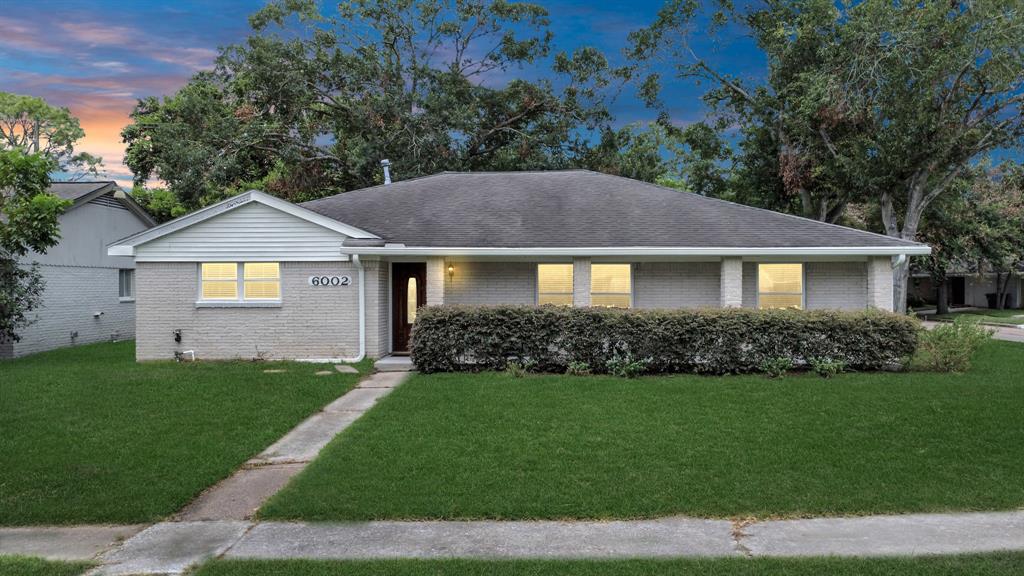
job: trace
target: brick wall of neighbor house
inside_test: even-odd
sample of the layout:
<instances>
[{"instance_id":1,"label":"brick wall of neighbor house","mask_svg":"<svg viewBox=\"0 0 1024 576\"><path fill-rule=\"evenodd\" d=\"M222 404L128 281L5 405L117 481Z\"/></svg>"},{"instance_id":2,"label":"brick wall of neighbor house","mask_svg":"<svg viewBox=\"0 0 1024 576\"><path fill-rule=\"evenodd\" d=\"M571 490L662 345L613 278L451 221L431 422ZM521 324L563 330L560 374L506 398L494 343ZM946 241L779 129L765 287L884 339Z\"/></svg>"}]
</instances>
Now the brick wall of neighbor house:
<instances>
[{"instance_id":1,"label":"brick wall of neighbor house","mask_svg":"<svg viewBox=\"0 0 1024 576\"><path fill-rule=\"evenodd\" d=\"M808 309L824 309L863 310L867 304L867 277L865 262L809 262L805 264L806 304Z\"/></svg>"},{"instance_id":2,"label":"brick wall of neighbor house","mask_svg":"<svg viewBox=\"0 0 1024 576\"><path fill-rule=\"evenodd\" d=\"M510 304L533 305L536 301L536 263L528 262L482 262L452 261L445 264L445 303L463 305L489 305ZM454 266L454 273L449 276L447 272L447 264Z\"/></svg>"},{"instance_id":3,"label":"brick wall of neighbor house","mask_svg":"<svg viewBox=\"0 0 1024 576\"><path fill-rule=\"evenodd\" d=\"M718 307L720 298L721 262L643 262L634 264L633 275L634 305L638 308L677 308Z\"/></svg>"},{"instance_id":4,"label":"brick wall of neighbor house","mask_svg":"<svg viewBox=\"0 0 1024 576\"><path fill-rule=\"evenodd\" d=\"M13 344L10 351L17 357L64 346L104 341L131 339L135 334L135 303L119 301L118 268L84 266L40 265L39 269L46 283L42 306L29 314L36 319L34 323L22 331L20 341ZM94 317L95 312L103 312L98 317Z\"/></svg>"},{"instance_id":5,"label":"brick wall of neighbor house","mask_svg":"<svg viewBox=\"0 0 1024 576\"><path fill-rule=\"evenodd\" d=\"M136 298L139 303L137 319L137 360L171 359L176 351L194 350L198 359L254 358L258 355L268 358L326 358L354 356L358 350L358 275L352 264L347 262L285 262L281 264L282 288L282 305L276 308L195 308L198 292L198 266L194 263L171 263L139 262L136 274ZM308 277L315 274L343 274L352 277L352 284L345 287L317 287L308 285ZM182 330L182 343L174 343L173 331Z\"/></svg>"}]
</instances>

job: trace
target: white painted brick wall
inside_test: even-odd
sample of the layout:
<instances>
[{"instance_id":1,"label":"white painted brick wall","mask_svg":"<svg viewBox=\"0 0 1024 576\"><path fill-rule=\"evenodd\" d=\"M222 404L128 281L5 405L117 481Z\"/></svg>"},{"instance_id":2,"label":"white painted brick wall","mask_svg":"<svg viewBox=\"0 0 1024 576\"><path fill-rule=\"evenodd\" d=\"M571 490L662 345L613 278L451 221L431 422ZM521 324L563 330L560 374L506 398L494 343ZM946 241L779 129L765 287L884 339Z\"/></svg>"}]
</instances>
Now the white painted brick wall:
<instances>
[{"instance_id":1,"label":"white painted brick wall","mask_svg":"<svg viewBox=\"0 0 1024 576\"><path fill-rule=\"evenodd\" d=\"M807 262L805 266L805 297L807 309L863 310L867 303L867 280L865 262Z\"/></svg>"},{"instance_id":2,"label":"white painted brick wall","mask_svg":"<svg viewBox=\"0 0 1024 576\"><path fill-rule=\"evenodd\" d=\"M743 303L745 268L741 258L737 257L726 257L721 260L720 287L720 298L719 302L721 307L742 307Z\"/></svg>"},{"instance_id":3,"label":"white painted brick wall","mask_svg":"<svg viewBox=\"0 0 1024 576\"><path fill-rule=\"evenodd\" d=\"M445 302L445 285L447 274L445 261L443 257L428 257L426 264L426 304L431 306L436 305L443 305Z\"/></svg>"},{"instance_id":4,"label":"white painted brick wall","mask_svg":"<svg viewBox=\"0 0 1024 576\"><path fill-rule=\"evenodd\" d=\"M450 277L446 276L446 302L450 304L467 305L494 305L505 304L532 305L536 303L536 264L531 262L486 262L452 261L455 273Z\"/></svg>"},{"instance_id":5,"label":"white painted brick wall","mask_svg":"<svg viewBox=\"0 0 1024 576\"><path fill-rule=\"evenodd\" d=\"M633 265L634 303L637 308L676 308L719 307L720 297L721 264L717 262L642 262Z\"/></svg>"},{"instance_id":6,"label":"white painted brick wall","mask_svg":"<svg viewBox=\"0 0 1024 576\"><path fill-rule=\"evenodd\" d=\"M346 262L286 262L281 264L282 288L282 305L277 308L195 308L198 292L198 266L194 263L162 263L142 262L137 265L137 359L142 360L171 359L175 351L194 350L198 359L254 358L259 353L269 359L352 357L358 352L358 275L353 265ZM308 276L314 274L343 274L352 277L351 285L344 287L317 287L308 285ZM178 345L173 338L174 329L182 329L182 342Z\"/></svg>"},{"instance_id":7,"label":"white painted brick wall","mask_svg":"<svg viewBox=\"0 0 1024 576\"><path fill-rule=\"evenodd\" d=\"M893 280L892 259L888 256L882 257L869 257L867 264L867 306L881 310L892 311L894 302L893 297Z\"/></svg>"},{"instance_id":8,"label":"white painted brick wall","mask_svg":"<svg viewBox=\"0 0 1024 576\"><path fill-rule=\"evenodd\" d=\"M573 306L578 307L589 307L591 304L591 259L584 257L577 257L573 259Z\"/></svg>"},{"instance_id":9,"label":"white painted brick wall","mask_svg":"<svg viewBox=\"0 0 1024 576\"><path fill-rule=\"evenodd\" d=\"M135 303L119 301L118 268L54 265L40 265L39 270L46 282L43 298L43 305L29 315L37 320L21 333L21 340L9 346L9 354L21 356L56 348L102 341L132 339L135 335ZM94 312L104 312L97 318L93 317ZM77 338L72 338L72 332L77 332Z\"/></svg>"},{"instance_id":10,"label":"white painted brick wall","mask_svg":"<svg viewBox=\"0 0 1024 576\"><path fill-rule=\"evenodd\" d=\"M866 297L867 284L865 262L805 262L805 298L807 309L826 309L863 310L867 304ZM758 277L757 262L744 262L743 308L757 308L757 285Z\"/></svg>"}]
</instances>

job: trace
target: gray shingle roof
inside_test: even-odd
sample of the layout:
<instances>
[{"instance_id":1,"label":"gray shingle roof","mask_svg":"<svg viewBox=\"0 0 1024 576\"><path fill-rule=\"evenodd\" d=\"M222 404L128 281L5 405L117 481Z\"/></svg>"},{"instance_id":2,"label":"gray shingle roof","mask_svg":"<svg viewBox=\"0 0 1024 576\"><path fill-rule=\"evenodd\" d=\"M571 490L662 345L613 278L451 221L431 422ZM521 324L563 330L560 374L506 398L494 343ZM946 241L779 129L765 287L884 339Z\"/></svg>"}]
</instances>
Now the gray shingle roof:
<instances>
[{"instance_id":1,"label":"gray shingle roof","mask_svg":"<svg viewBox=\"0 0 1024 576\"><path fill-rule=\"evenodd\" d=\"M50 186L49 192L63 199L73 201L105 187L116 184L112 181L88 182L67 182L53 181Z\"/></svg>"},{"instance_id":2,"label":"gray shingle roof","mask_svg":"<svg viewBox=\"0 0 1024 576\"><path fill-rule=\"evenodd\" d=\"M442 247L784 247L894 247L919 245L880 235L701 196L630 179L582 170L538 172L446 173L348 192L301 204L305 208L407 246Z\"/></svg>"}]
</instances>

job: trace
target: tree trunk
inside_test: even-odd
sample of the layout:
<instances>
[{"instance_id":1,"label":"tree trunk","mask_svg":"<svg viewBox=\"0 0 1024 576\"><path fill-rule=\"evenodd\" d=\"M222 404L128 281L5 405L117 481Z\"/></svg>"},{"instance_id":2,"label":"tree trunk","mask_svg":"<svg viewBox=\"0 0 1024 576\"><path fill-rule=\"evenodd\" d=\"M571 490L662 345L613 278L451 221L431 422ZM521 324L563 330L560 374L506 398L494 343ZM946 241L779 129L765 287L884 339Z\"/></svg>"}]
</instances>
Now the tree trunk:
<instances>
[{"instance_id":1,"label":"tree trunk","mask_svg":"<svg viewBox=\"0 0 1024 576\"><path fill-rule=\"evenodd\" d=\"M949 314L948 297L948 286L949 288L948 278L944 278L937 284L937 289L936 310L937 314Z\"/></svg>"}]
</instances>

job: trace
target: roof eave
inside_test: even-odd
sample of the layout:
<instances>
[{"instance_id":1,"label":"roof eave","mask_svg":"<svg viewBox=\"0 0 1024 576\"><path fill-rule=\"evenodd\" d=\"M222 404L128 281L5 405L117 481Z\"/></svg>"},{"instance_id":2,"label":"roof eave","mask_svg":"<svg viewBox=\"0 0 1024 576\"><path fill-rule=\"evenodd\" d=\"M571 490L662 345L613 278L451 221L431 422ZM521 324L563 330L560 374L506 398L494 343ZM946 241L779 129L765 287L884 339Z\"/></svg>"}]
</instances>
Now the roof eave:
<instances>
[{"instance_id":1,"label":"roof eave","mask_svg":"<svg viewBox=\"0 0 1024 576\"><path fill-rule=\"evenodd\" d=\"M421 247L411 246L357 247L342 247L342 253L351 255L438 256L876 256L927 255L932 251L928 245L917 244L904 246L834 247L548 247Z\"/></svg>"}]
</instances>

